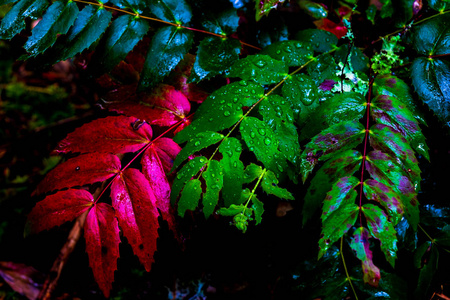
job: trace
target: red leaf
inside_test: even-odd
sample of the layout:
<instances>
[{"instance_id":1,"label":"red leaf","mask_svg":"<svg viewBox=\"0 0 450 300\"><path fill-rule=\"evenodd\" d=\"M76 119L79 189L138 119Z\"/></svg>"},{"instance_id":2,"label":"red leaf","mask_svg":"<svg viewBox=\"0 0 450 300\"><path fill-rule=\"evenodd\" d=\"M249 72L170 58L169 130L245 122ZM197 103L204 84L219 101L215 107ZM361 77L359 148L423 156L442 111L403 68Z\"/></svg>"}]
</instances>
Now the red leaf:
<instances>
[{"instance_id":1,"label":"red leaf","mask_svg":"<svg viewBox=\"0 0 450 300\"><path fill-rule=\"evenodd\" d=\"M59 153L78 152L84 153L88 152L109 153L118 153L135 152L150 142L152 135L151 127L146 123L133 117L119 116L98 119L84 125L68 135L63 141L61 141L55 151Z\"/></svg>"},{"instance_id":2,"label":"red leaf","mask_svg":"<svg viewBox=\"0 0 450 300\"><path fill-rule=\"evenodd\" d=\"M346 35L348 30L347 29L341 20L340 23L336 23L326 18L315 21L314 22L314 23L318 29L321 29L332 33L336 35L338 39L339 39Z\"/></svg>"},{"instance_id":3,"label":"red leaf","mask_svg":"<svg viewBox=\"0 0 450 300\"><path fill-rule=\"evenodd\" d=\"M138 94L132 101L114 102L108 104L108 109L122 113L129 116L133 116L147 121L150 125L169 126L174 124L185 118L185 116L190 112L190 104L186 97L181 92L176 90L173 86L162 84L153 90L151 94Z\"/></svg>"},{"instance_id":4,"label":"red leaf","mask_svg":"<svg viewBox=\"0 0 450 300\"><path fill-rule=\"evenodd\" d=\"M95 204L89 212L85 223L84 234L86 242L86 252L88 253L90 265L93 271L94 277L99 286L106 298L108 298L114 279L114 272L117 268L117 260L119 257L119 246L120 240L118 223L115 217L113 208L109 205L105 203Z\"/></svg>"},{"instance_id":5,"label":"red leaf","mask_svg":"<svg viewBox=\"0 0 450 300\"><path fill-rule=\"evenodd\" d=\"M158 221L158 212L156 208L156 200L147 179L139 170L130 168L121 173L113 182L111 186L111 195L113 206L124 234L136 255L147 271L150 271L153 260L153 255L157 248L156 242L158 235L157 230L159 226Z\"/></svg>"},{"instance_id":6,"label":"red leaf","mask_svg":"<svg viewBox=\"0 0 450 300\"><path fill-rule=\"evenodd\" d=\"M69 189L70 190L61 191L48 196L43 200L37 203L28 216L26 231L27 232L37 233L43 230L47 230L53 227L62 225L66 222L73 220L87 210L93 205L94 200L91 194L85 190Z\"/></svg>"},{"instance_id":7,"label":"red leaf","mask_svg":"<svg viewBox=\"0 0 450 300\"><path fill-rule=\"evenodd\" d=\"M116 155L108 154L96 154L83 154L69 160L59 165L47 174L43 181L38 186L34 194L39 194L68 187L81 186L105 180L113 176L120 171L121 167L120 159Z\"/></svg>"}]
</instances>

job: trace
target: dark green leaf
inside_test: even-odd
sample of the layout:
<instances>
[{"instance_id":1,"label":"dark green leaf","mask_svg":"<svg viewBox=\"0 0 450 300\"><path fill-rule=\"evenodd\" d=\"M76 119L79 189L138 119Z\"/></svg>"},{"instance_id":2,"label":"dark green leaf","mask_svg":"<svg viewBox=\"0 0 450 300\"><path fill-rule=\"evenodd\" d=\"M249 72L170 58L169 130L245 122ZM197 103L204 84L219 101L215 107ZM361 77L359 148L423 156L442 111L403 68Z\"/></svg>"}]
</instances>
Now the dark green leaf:
<instances>
[{"instance_id":1,"label":"dark green leaf","mask_svg":"<svg viewBox=\"0 0 450 300\"><path fill-rule=\"evenodd\" d=\"M313 58L313 51L312 47L309 43L305 43L297 41L290 40L288 41L284 41L276 42L270 45L263 49L260 53L263 54L268 55L274 59L284 61L288 67L297 66L301 66L305 64Z\"/></svg>"},{"instance_id":2,"label":"dark green leaf","mask_svg":"<svg viewBox=\"0 0 450 300\"><path fill-rule=\"evenodd\" d=\"M329 84L328 90L331 90L335 83L336 83L341 79L335 74L340 74L340 69L336 63L334 57L329 54L324 54L315 58L312 62L307 65L307 72L315 82L317 86L320 86L326 79ZM321 88L322 90L325 88Z\"/></svg>"},{"instance_id":3,"label":"dark green leaf","mask_svg":"<svg viewBox=\"0 0 450 300\"><path fill-rule=\"evenodd\" d=\"M416 91L423 102L427 104L437 117L442 122L448 127L450 127L450 93L448 92L450 89L450 61L446 60L418 57L420 58L415 59L411 68L411 73L412 83Z\"/></svg>"},{"instance_id":4,"label":"dark green leaf","mask_svg":"<svg viewBox=\"0 0 450 300\"><path fill-rule=\"evenodd\" d=\"M122 9L130 9L134 12L140 14L142 14L144 11L147 5L147 3L143 1L135 0L110 0L112 4Z\"/></svg>"},{"instance_id":5,"label":"dark green leaf","mask_svg":"<svg viewBox=\"0 0 450 300\"><path fill-rule=\"evenodd\" d=\"M176 143L182 143L190 139L195 137L197 133L207 131L220 131L228 128L232 126L242 118L244 114L243 108L251 106L264 96L264 91L261 86L253 82L241 81L224 86L212 93L202 104L196 112L196 117L190 126L187 127L175 136Z\"/></svg>"},{"instance_id":6,"label":"dark green leaf","mask_svg":"<svg viewBox=\"0 0 450 300\"><path fill-rule=\"evenodd\" d=\"M208 131L197 134L195 138L191 139L187 143L178 154L173 164L172 170L176 169L179 165L187 159L193 154L197 152L222 140L224 137L223 135L215 132Z\"/></svg>"},{"instance_id":7,"label":"dark green leaf","mask_svg":"<svg viewBox=\"0 0 450 300\"><path fill-rule=\"evenodd\" d=\"M394 267L395 265L395 260L397 256L397 244L396 246L397 241L396 232L392 223L388 219L387 215L378 207L374 205L370 204L366 204L362 206L362 211L366 218L368 227L372 236L379 240L382 252L384 253L387 261Z\"/></svg>"},{"instance_id":8,"label":"dark green leaf","mask_svg":"<svg viewBox=\"0 0 450 300\"><path fill-rule=\"evenodd\" d=\"M207 159L202 156L196 157L188 162L180 171L179 170L172 186L171 193L171 205L175 204L176 199L178 198L179 194L187 182L189 180L198 173L203 166L207 163Z\"/></svg>"},{"instance_id":9,"label":"dark green leaf","mask_svg":"<svg viewBox=\"0 0 450 300\"><path fill-rule=\"evenodd\" d=\"M212 18L208 15L209 19L202 24L204 28L210 32L217 34L224 35L228 35L234 33L237 29L239 25L239 17L236 10L232 9L220 13L217 17Z\"/></svg>"},{"instance_id":10,"label":"dark green leaf","mask_svg":"<svg viewBox=\"0 0 450 300\"><path fill-rule=\"evenodd\" d=\"M408 23L412 21L413 15L413 11L415 0L396 0L391 2L394 10L393 17L395 22L395 26L398 28L405 28Z\"/></svg>"},{"instance_id":11,"label":"dark green leaf","mask_svg":"<svg viewBox=\"0 0 450 300\"><path fill-rule=\"evenodd\" d=\"M151 12L157 17L165 21L180 24L185 24L189 22L192 17L191 7L187 4L185 0L150 0L148 4Z\"/></svg>"},{"instance_id":12,"label":"dark green leaf","mask_svg":"<svg viewBox=\"0 0 450 300\"><path fill-rule=\"evenodd\" d=\"M442 206L434 204L433 206L429 204L421 206L421 213L420 222L428 226L432 226L438 229L442 229L450 223L450 207L445 206L442 202Z\"/></svg>"},{"instance_id":13,"label":"dark green leaf","mask_svg":"<svg viewBox=\"0 0 450 300\"><path fill-rule=\"evenodd\" d=\"M433 9L437 11L442 12L447 9L450 8L450 2L448 2L445 0L428 0L428 5Z\"/></svg>"},{"instance_id":14,"label":"dark green leaf","mask_svg":"<svg viewBox=\"0 0 450 300\"><path fill-rule=\"evenodd\" d=\"M180 199L178 203L178 215L183 217L187 209L192 211L196 209L202 192L201 183L199 179L193 179L188 182L183 189Z\"/></svg>"},{"instance_id":15,"label":"dark green leaf","mask_svg":"<svg viewBox=\"0 0 450 300\"><path fill-rule=\"evenodd\" d=\"M344 122L334 125L323 131L312 139L312 141L307 144L301 156L302 176L304 182L310 173L311 173L315 165L320 161L328 159L334 155L336 155L338 151L342 151L353 148L362 142L365 132L363 125L357 121L351 122Z\"/></svg>"},{"instance_id":16,"label":"dark green leaf","mask_svg":"<svg viewBox=\"0 0 450 300\"><path fill-rule=\"evenodd\" d=\"M282 3L285 1L283 0L264 0L262 1L255 1L255 7L256 13L255 17L256 21L259 21L263 16L267 16L271 10L277 7L278 3Z\"/></svg>"},{"instance_id":17,"label":"dark green leaf","mask_svg":"<svg viewBox=\"0 0 450 300\"><path fill-rule=\"evenodd\" d=\"M238 77L242 79L249 80L253 80L260 84L270 84L279 82L288 75L288 68L283 62L273 59L267 55L257 54L255 55L251 55L237 61L231 67L230 71L227 75L230 77Z\"/></svg>"},{"instance_id":18,"label":"dark green leaf","mask_svg":"<svg viewBox=\"0 0 450 300\"><path fill-rule=\"evenodd\" d=\"M312 45L312 48L315 52L324 53L335 49L338 42L338 38L330 32L324 30L314 29L308 29L300 31L296 34L295 39Z\"/></svg>"},{"instance_id":19,"label":"dark green leaf","mask_svg":"<svg viewBox=\"0 0 450 300\"><path fill-rule=\"evenodd\" d=\"M436 243L439 245L446 247L450 247L450 225L446 225L435 239Z\"/></svg>"},{"instance_id":20,"label":"dark green leaf","mask_svg":"<svg viewBox=\"0 0 450 300\"><path fill-rule=\"evenodd\" d=\"M205 79L209 79L215 76L227 72L234 62L238 60L240 52L241 46L240 42L238 40L230 38L208 37L200 42L197 53L196 60L193 67L191 75L189 78L189 82L197 82Z\"/></svg>"},{"instance_id":21,"label":"dark green leaf","mask_svg":"<svg viewBox=\"0 0 450 300\"><path fill-rule=\"evenodd\" d=\"M413 262L415 268L419 269L423 268L424 264L423 259L423 257L427 251L428 253L431 249L432 245L431 241L426 241L418 247L414 253Z\"/></svg>"},{"instance_id":22,"label":"dark green leaf","mask_svg":"<svg viewBox=\"0 0 450 300\"><path fill-rule=\"evenodd\" d=\"M369 300L388 299L395 300L399 300L408 299L408 295L409 291L407 282L401 277L394 273L389 273L381 270L381 278L378 287L371 286L363 282L360 278L360 272L361 272L359 268L355 268L351 274L353 283L357 289L366 294L361 296L361 298Z\"/></svg>"},{"instance_id":23,"label":"dark green leaf","mask_svg":"<svg viewBox=\"0 0 450 300\"><path fill-rule=\"evenodd\" d=\"M261 223L262 219L262 214L264 213L264 209L263 204L261 201L257 199L256 195L253 195L251 200L252 202L252 208L255 216L256 224L257 225Z\"/></svg>"},{"instance_id":24,"label":"dark green leaf","mask_svg":"<svg viewBox=\"0 0 450 300\"><path fill-rule=\"evenodd\" d=\"M394 12L394 10L392 4L392 0L383 0L379 1L383 4L381 11L381 18L387 18L392 16Z\"/></svg>"},{"instance_id":25,"label":"dark green leaf","mask_svg":"<svg viewBox=\"0 0 450 300\"><path fill-rule=\"evenodd\" d=\"M20 33L25 27L25 22L26 18L38 19L41 15L48 6L48 2L45 0L22 0L14 5L12 9L8 12L2 20L0 26L0 39L12 39L16 35Z\"/></svg>"},{"instance_id":26,"label":"dark green leaf","mask_svg":"<svg viewBox=\"0 0 450 300\"><path fill-rule=\"evenodd\" d=\"M66 4L60 1L55 1L48 9L39 23L33 28L31 37L28 40L24 47L27 52L32 56L35 56L43 52L54 44L58 34L66 34L74 22L78 15L79 11L76 2L69 2Z\"/></svg>"},{"instance_id":27,"label":"dark green leaf","mask_svg":"<svg viewBox=\"0 0 450 300\"><path fill-rule=\"evenodd\" d=\"M349 52L349 47L346 43L342 46L335 52L335 60L343 62L347 61L350 66L352 70L365 73L369 70L369 60L367 56L365 56L359 48L352 46Z\"/></svg>"},{"instance_id":28,"label":"dark green leaf","mask_svg":"<svg viewBox=\"0 0 450 300\"><path fill-rule=\"evenodd\" d=\"M407 218L403 218L395 227L397 234L399 245L398 244L399 249L405 249L411 252L413 252L417 247L418 237L417 232L414 231L412 227L409 223Z\"/></svg>"},{"instance_id":29,"label":"dark green leaf","mask_svg":"<svg viewBox=\"0 0 450 300\"><path fill-rule=\"evenodd\" d=\"M317 172L311 181L310 185L305 196L303 210L303 226L307 222L320 207L327 194L332 188L333 185L339 178L351 176L358 170L361 164L362 156L358 151L352 150L348 150L337 155L326 162Z\"/></svg>"},{"instance_id":30,"label":"dark green leaf","mask_svg":"<svg viewBox=\"0 0 450 300\"><path fill-rule=\"evenodd\" d=\"M223 169L224 175L223 180L223 184L222 197L224 201L225 206L229 206L240 202L240 199L242 190L242 186L244 179L244 167L243 163L239 159L242 151L242 147L240 141L235 138L226 138L219 147L219 151L222 153L223 157L220 163Z\"/></svg>"},{"instance_id":31,"label":"dark green leaf","mask_svg":"<svg viewBox=\"0 0 450 300\"><path fill-rule=\"evenodd\" d=\"M419 54L426 56L448 54L450 53L450 17L446 14L431 19L419 25L414 27L413 32L413 46ZM414 75L414 68L411 73ZM427 57L422 59L427 60Z\"/></svg>"},{"instance_id":32,"label":"dark green leaf","mask_svg":"<svg viewBox=\"0 0 450 300\"><path fill-rule=\"evenodd\" d=\"M252 209L246 208L245 205L237 205L233 204L229 206L231 207L225 208L220 208L217 212L217 214L224 216L234 216L241 213L247 216L248 217L250 217L252 213Z\"/></svg>"},{"instance_id":33,"label":"dark green leaf","mask_svg":"<svg viewBox=\"0 0 450 300\"><path fill-rule=\"evenodd\" d=\"M223 186L223 169L220 163L215 160L211 160L209 163L207 168L205 172L203 172L202 177L204 178L206 185L206 191L203 195L202 203L203 205L203 211L205 218L209 218L209 216L213 213L215 208L217 205L219 198L219 193Z\"/></svg>"},{"instance_id":34,"label":"dark green leaf","mask_svg":"<svg viewBox=\"0 0 450 300\"><path fill-rule=\"evenodd\" d=\"M327 194L325 199L323 203L322 213L321 218L323 223L327 222L327 219L331 216L343 206L353 204L358 194L354 188L360 184L360 180L355 177L351 176L352 177L343 177L333 184L332 188Z\"/></svg>"},{"instance_id":35,"label":"dark green leaf","mask_svg":"<svg viewBox=\"0 0 450 300\"><path fill-rule=\"evenodd\" d=\"M141 74L140 89L150 88L157 84L175 68L177 64L181 61L192 46L193 38L192 32L187 30L171 26L167 26L159 29L154 36L147 54L143 70Z\"/></svg>"},{"instance_id":36,"label":"dark green leaf","mask_svg":"<svg viewBox=\"0 0 450 300\"><path fill-rule=\"evenodd\" d=\"M261 173L262 175L263 170L261 166L252 163L246 167L244 171L244 179L243 183L249 183L260 177Z\"/></svg>"},{"instance_id":37,"label":"dark green leaf","mask_svg":"<svg viewBox=\"0 0 450 300\"><path fill-rule=\"evenodd\" d=\"M289 200L294 200L294 198L290 192L283 188L280 188L278 185L279 182L274 173L268 170L264 173L264 175L261 182L261 186L264 191L268 194L271 194L279 198Z\"/></svg>"},{"instance_id":38,"label":"dark green leaf","mask_svg":"<svg viewBox=\"0 0 450 300\"><path fill-rule=\"evenodd\" d=\"M435 274L438 268L439 254L437 247L433 244L429 245L430 244L425 244L425 249L424 256L428 256L426 260L421 268L419 277L416 289L415 288L414 295L415 299L425 299L426 295ZM422 255L420 260L423 261Z\"/></svg>"},{"instance_id":39,"label":"dark green leaf","mask_svg":"<svg viewBox=\"0 0 450 300\"><path fill-rule=\"evenodd\" d=\"M353 251L355 251L356 256L362 263L363 277L364 283L374 286L378 286L379 281L381 277L380 274L380 269L374 265L372 258L373 258L372 252L369 247L370 246L369 239L369 233L367 229L363 227L360 227L355 230L350 246Z\"/></svg>"},{"instance_id":40,"label":"dark green leaf","mask_svg":"<svg viewBox=\"0 0 450 300\"><path fill-rule=\"evenodd\" d=\"M289 101L294 112L295 117L298 118L300 123L305 123L308 118L310 113L316 109L319 106L318 101L318 92L317 87L315 83L308 75L304 74L296 74L287 79L283 85L282 90L282 95Z\"/></svg>"}]
</instances>

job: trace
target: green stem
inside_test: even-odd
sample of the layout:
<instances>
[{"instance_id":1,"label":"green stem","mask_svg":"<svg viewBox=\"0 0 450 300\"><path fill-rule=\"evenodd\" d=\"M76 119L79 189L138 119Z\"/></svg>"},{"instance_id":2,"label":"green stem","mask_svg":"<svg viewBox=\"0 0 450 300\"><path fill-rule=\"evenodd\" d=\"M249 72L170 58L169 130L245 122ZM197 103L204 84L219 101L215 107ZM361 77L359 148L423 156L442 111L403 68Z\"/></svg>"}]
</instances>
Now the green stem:
<instances>
[{"instance_id":1,"label":"green stem","mask_svg":"<svg viewBox=\"0 0 450 300\"><path fill-rule=\"evenodd\" d=\"M434 239L430 236L420 224L418 224L418 226L425 235L429 238L432 243L436 243Z\"/></svg>"},{"instance_id":2,"label":"green stem","mask_svg":"<svg viewBox=\"0 0 450 300\"><path fill-rule=\"evenodd\" d=\"M358 300L358 297L355 289L352 283L351 277L349 275L348 271L344 257L343 252L343 235L341 238L340 247L340 251L341 257L343 264L347 279L349 283L354 294L356 300Z\"/></svg>"},{"instance_id":3,"label":"green stem","mask_svg":"<svg viewBox=\"0 0 450 300\"><path fill-rule=\"evenodd\" d=\"M260 183L263 177L266 172L266 168L265 170L264 168L256 183L253 189L252 190L250 195L247 201L246 200L245 208L247 208L249 203L250 203L251 200L256 191L256 190Z\"/></svg>"}]
</instances>

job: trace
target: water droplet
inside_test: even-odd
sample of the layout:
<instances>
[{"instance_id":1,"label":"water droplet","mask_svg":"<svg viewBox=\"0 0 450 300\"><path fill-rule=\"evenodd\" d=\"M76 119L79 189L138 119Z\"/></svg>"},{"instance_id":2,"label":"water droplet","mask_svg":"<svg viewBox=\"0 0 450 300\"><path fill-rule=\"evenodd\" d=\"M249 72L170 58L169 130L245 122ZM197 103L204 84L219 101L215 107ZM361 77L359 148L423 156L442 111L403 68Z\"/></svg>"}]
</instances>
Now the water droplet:
<instances>
[{"instance_id":1,"label":"water droplet","mask_svg":"<svg viewBox=\"0 0 450 300\"><path fill-rule=\"evenodd\" d=\"M242 86L247 86L248 84L248 82L246 81L242 81L238 83Z\"/></svg>"},{"instance_id":2,"label":"water droplet","mask_svg":"<svg viewBox=\"0 0 450 300\"><path fill-rule=\"evenodd\" d=\"M252 131L250 134L251 138L255 138L255 132Z\"/></svg>"},{"instance_id":3,"label":"water droplet","mask_svg":"<svg viewBox=\"0 0 450 300\"><path fill-rule=\"evenodd\" d=\"M215 119L211 118L210 117L209 122L211 122Z\"/></svg>"},{"instance_id":4,"label":"water droplet","mask_svg":"<svg viewBox=\"0 0 450 300\"><path fill-rule=\"evenodd\" d=\"M261 128L257 130L259 131L258 132L263 136L266 134L265 129Z\"/></svg>"},{"instance_id":5,"label":"water droplet","mask_svg":"<svg viewBox=\"0 0 450 300\"><path fill-rule=\"evenodd\" d=\"M330 42L330 39L328 38L326 38L326 42Z\"/></svg>"},{"instance_id":6,"label":"water droplet","mask_svg":"<svg viewBox=\"0 0 450 300\"><path fill-rule=\"evenodd\" d=\"M227 117L231 115L232 114L228 111L226 111L223 113L225 117Z\"/></svg>"},{"instance_id":7,"label":"water droplet","mask_svg":"<svg viewBox=\"0 0 450 300\"><path fill-rule=\"evenodd\" d=\"M279 50L276 50L276 54L278 55L281 54L281 50L277 49Z\"/></svg>"},{"instance_id":8,"label":"water droplet","mask_svg":"<svg viewBox=\"0 0 450 300\"><path fill-rule=\"evenodd\" d=\"M290 53L292 52L292 47L290 45L286 45L284 48L284 50L285 52Z\"/></svg>"},{"instance_id":9,"label":"water droplet","mask_svg":"<svg viewBox=\"0 0 450 300\"><path fill-rule=\"evenodd\" d=\"M282 166L278 165L277 164L277 169L281 172L283 172L283 170Z\"/></svg>"},{"instance_id":10,"label":"water droplet","mask_svg":"<svg viewBox=\"0 0 450 300\"><path fill-rule=\"evenodd\" d=\"M233 97L233 102L236 103L238 102L238 98L236 96L234 99Z\"/></svg>"},{"instance_id":11,"label":"water droplet","mask_svg":"<svg viewBox=\"0 0 450 300\"><path fill-rule=\"evenodd\" d=\"M221 101L218 103L223 104L225 103L225 100L223 99L221 100L219 100Z\"/></svg>"},{"instance_id":12,"label":"water droplet","mask_svg":"<svg viewBox=\"0 0 450 300\"><path fill-rule=\"evenodd\" d=\"M200 144L200 141L197 141L193 144L197 147L200 146L201 142Z\"/></svg>"},{"instance_id":13,"label":"water droplet","mask_svg":"<svg viewBox=\"0 0 450 300\"><path fill-rule=\"evenodd\" d=\"M178 181L179 180L182 178L181 174L178 174L177 177Z\"/></svg>"},{"instance_id":14,"label":"water droplet","mask_svg":"<svg viewBox=\"0 0 450 300\"><path fill-rule=\"evenodd\" d=\"M237 152L241 152L242 150L242 148L238 146L236 149Z\"/></svg>"},{"instance_id":15,"label":"water droplet","mask_svg":"<svg viewBox=\"0 0 450 300\"><path fill-rule=\"evenodd\" d=\"M199 161L200 163L204 163L205 161L205 159L204 158L200 158Z\"/></svg>"},{"instance_id":16,"label":"water droplet","mask_svg":"<svg viewBox=\"0 0 450 300\"><path fill-rule=\"evenodd\" d=\"M266 138L264 141L264 142L266 145L270 145L271 143L271 139L270 138Z\"/></svg>"},{"instance_id":17,"label":"water droplet","mask_svg":"<svg viewBox=\"0 0 450 300\"><path fill-rule=\"evenodd\" d=\"M78 165L75 169L75 171L79 171L80 169L80 167Z\"/></svg>"},{"instance_id":18,"label":"water droplet","mask_svg":"<svg viewBox=\"0 0 450 300\"><path fill-rule=\"evenodd\" d=\"M298 42L294 44L296 45L295 46L298 48L302 48L302 44Z\"/></svg>"},{"instance_id":19,"label":"water droplet","mask_svg":"<svg viewBox=\"0 0 450 300\"><path fill-rule=\"evenodd\" d=\"M237 168L237 164L236 160L233 164L233 167L236 168Z\"/></svg>"},{"instance_id":20,"label":"water droplet","mask_svg":"<svg viewBox=\"0 0 450 300\"><path fill-rule=\"evenodd\" d=\"M260 60L256 62L255 63L255 64L257 67L262 68L266 65L266 62L262 61L264 60Z\"/></svg>"}]
</instances>

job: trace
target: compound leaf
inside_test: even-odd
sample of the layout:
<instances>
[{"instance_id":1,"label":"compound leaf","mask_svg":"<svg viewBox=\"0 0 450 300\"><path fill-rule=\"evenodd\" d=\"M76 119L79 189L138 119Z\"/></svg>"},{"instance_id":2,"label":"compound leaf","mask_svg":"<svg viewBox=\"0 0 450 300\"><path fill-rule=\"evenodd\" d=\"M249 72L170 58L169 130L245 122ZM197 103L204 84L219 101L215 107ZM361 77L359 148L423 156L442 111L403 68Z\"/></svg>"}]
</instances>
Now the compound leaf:
<instances>
[{"instance_id":1,"label":"compound leaf","mask_svg":"<svg viewBox=\"0 0 450 300\"><path fill-rule=\"evenodd\" d=\"M369 233L367 229L363 227L358 227L355 231L353 235L353 239L351 241L350 246L353 251L355 251L356 256L362 263L363 277L364 283L377 287L381 277L380 273L380 269L374 265L372 252L369 247L370 246L369 239Z\"/></svg>"},{"instance_id":2,"label":"compound leaf","mask_svg":"<svg viewBox=\"0 0 450 300\"><path fill-rule=\"evenodd\" d=\"M336 48L338 42L338 38L330 32L324 30L316 29L308 29L304 30L298 32L295 37L297 41L298 40L310 44L315 52L323 53L328 52Z\"/></svg>"},{"instance_id":3,"label":"compound leaf","mask_svg":"<svg viewBox=\"0 0 450 300\"><path fill-rule=\"evenodd\" d=\"M209 218L209 217L213 212L218 203L219 199L219 193L223 186L223 179L224 175L223 172L223 168L219 161L211 160L205 172L203 172L202 176L205 181L206 185L206 190L203 196L202 201L203 207L203 211L205 218Z\"/></svg>"},{"instance_id":4,"label":"compound leaf","mask_svg":"<svg viewBox=\"0 0 450 300\"><path fill-rule=\"evenodd\" d=\"M196 157L186 163L181 170L177 172L177 175L172 186L171 195L171 203L174 204L184 186L191 178L197 174L207 161L206 157L200 156L201 157Z\"/></svg>"},{"instance_id":5,"label":"compound leaf","mask_svg":"<svg viewBox=\"0 0 450 300\"><path fill-rule=\"evenodd\" d=\"M446 54L450 53L450 17L447 15L442 15L431 19L419 25L414 27L413 34L413 46L418 53L425 56L439 55Z\"/></svg>"},{"instance_id":6,"label":"compound leaf","mask_svg":"<svg viewBox=\"0 0 450 300\"><path fill-rule=\"evenodd\" d=\"M199 179L193 179L188 181L182 191L180 199L178 203L178 216L184 217L186 210L190 210L192 211L196 209L202 192L201 183Z\"/></svg>"},{"instance_id":7,"label":"compound leaf","mask_svg":"<svg viewBox=\"0 0 450 300\"><path fill-rule=\"evenodd\" d=\"M233 9L222 11L219 15L211 17L212 16L208 16L208 20L204 21L202 24L204 28L210 32L217 34L224 35L228 35L234 33L237 29L239 25L239 16L237 15L237 11Z\"/></svg>"},{"instance_id":8,"label":"compound leaf","mask_svg":"<svg viewBox=\"0 0 450 300\"><path fill-rule=\"evenodd\" d=\"M298 118L300 124L304 124L309 117L309 114L313 111L319 106L318 101L318 92L316 84L308 75L304 74L295 74L286 80L282 87L282 95L289 101L294 112L295 118Z\"/></svg>"},{"instance_id":9,"label":"compound leaf","mask_svg":"<svg viewBox=\"0 0 450 300\"><path fill-rule=\"evenodd\" d=\"M252 80L260 84L268 84L277 83L281 81L284 77L288 75L288 68L282 61L274 60L270 56L261 54L251 55L237 61L231 66L230 71L227 75L230 77L238 77L245 80Z\"/></svg>"},{"instance_id":10,"label":"compound leaf","mask_svg":"<svg viewBox=\"0 0 450 300\"><path fill-rule=\"evenodd\" d=\"M356 177L350 176L352 177L341 177L338 181L334 183L332 188L327 194L323 204L321 219L324 224L330 216L332 216L335 211L339 210L341 206L344 206L355 202L357 194L356 190L354 188L360 184L360 181Z\"/></svg>"},{"instance_id":11,"label":"compound leaf","mask_svg":"<svg viewBox=\"0 0 450 300\"><path fill-rule=\"evenodd\" d=\"M244 181L244 165L240 160L240 156L242 152L242 146L239 140L235 138L226 138L222 143L219 148L219 150L223 156L220 162L224 172L223 179L223 184L222 197L226 208L232 204L236 204L240 202L241 195L242 191L242 185Z\"/></svg>"},{"instance_id":12,"label":"compound leaf","mask_svg":"<svg viewBox=\"0 0 450 300\"><path fill-rule=\"evenodd\" d=\"M313 58L313 50L310 44L298 41L288 40L290 41L282 41L276 42L268 46L261 51L261 55L262 54L268 55L274 59L285 62L288 67L299 66L303 65Z\"/></svg>"},{"instance_id":13,"label":"compound leaf","mask_svg":"<svg viewBox=\"0 0 450 300\"><path fill-rule=\"evenodd\" d=\"M244 171L243 182L244 183L249 183L260 177L263 171L263 168L260 166L253 163L252 163L246 167Z\"/></svg>"},{"instance_id":14,"label":"compound leaf","mask_svg":"<svg viewBox=\"0 0 450 300\"><path fill-rule=\"evenodd\" d=\"M148 4L150 11L157 17L165 21L180 24L186 24L191 20L192 16L192 12L190 7L186 1L182 0L150 0Z\"/></svg>"}]
</instances>

